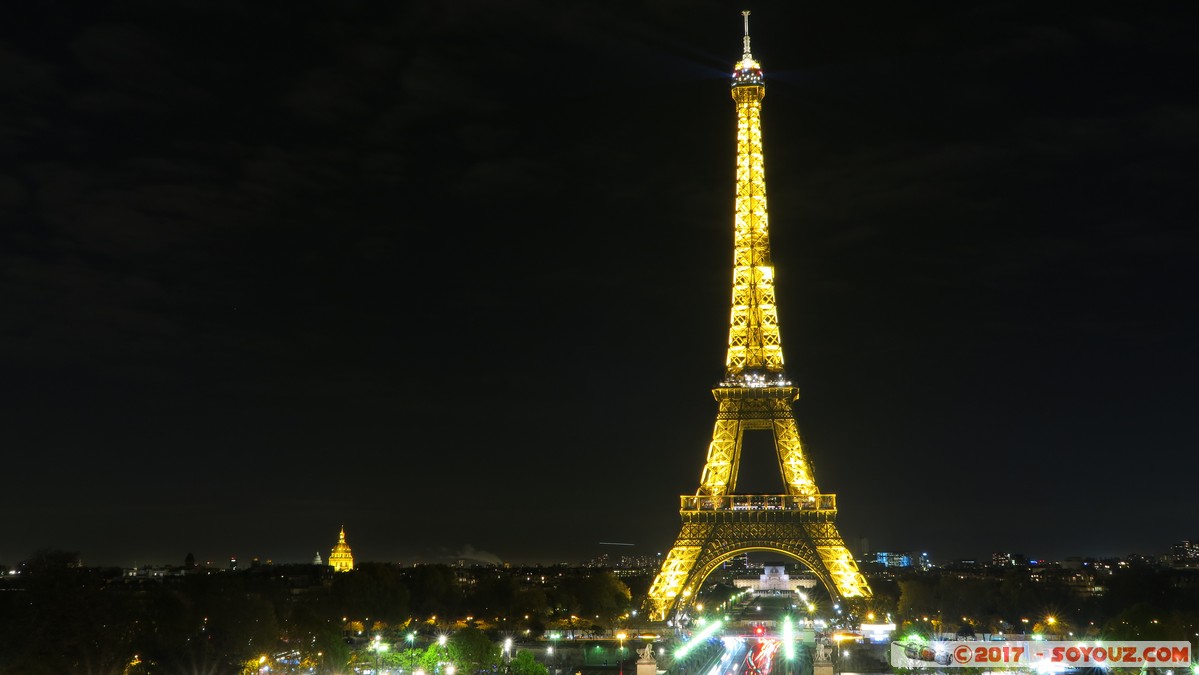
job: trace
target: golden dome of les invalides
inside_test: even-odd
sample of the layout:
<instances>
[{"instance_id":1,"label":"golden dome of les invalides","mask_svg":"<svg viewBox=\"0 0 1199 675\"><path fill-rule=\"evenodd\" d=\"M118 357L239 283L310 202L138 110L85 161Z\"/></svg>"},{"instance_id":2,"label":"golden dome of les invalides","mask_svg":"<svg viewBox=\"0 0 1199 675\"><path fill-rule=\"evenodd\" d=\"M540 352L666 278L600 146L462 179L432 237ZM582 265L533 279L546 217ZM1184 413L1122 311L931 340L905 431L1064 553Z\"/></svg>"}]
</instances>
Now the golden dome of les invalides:
<instances>
[{"instance_id":1,"label":"golden dome of les invalides","mask_svg":"<svg viewBox=\"0 0 1199 675\"><path fill-rule=\"evenodd\" d=\"M328 565L334 568L334 572L347 572L353 570L353 558L350 547L346 542L344 526L342 526L339 537L339 540L330 553L328 560Z\"/></svg>"}]
</instances>

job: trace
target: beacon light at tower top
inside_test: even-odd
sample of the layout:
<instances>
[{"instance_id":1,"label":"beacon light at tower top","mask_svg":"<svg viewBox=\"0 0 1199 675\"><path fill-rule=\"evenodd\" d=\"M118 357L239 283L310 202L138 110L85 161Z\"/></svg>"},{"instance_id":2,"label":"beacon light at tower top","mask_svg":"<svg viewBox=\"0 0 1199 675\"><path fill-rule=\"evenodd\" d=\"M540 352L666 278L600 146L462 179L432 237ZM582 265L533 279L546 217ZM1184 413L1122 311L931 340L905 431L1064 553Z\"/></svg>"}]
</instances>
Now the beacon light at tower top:
<instances>
[{"instance_id":1,"label":"beacon light at tower top","mask_svg":"<svg viewBox=\"0 0 1199 675\"><path fill-rule=\"evenodd\" d=\"M744 30L743 43L743 55L741 60L735 64L735 69L733 75L734 80L733 85L742 84L760 84L762 80L761 66L751 55L749 31L748 25L749 11L743 11Z\"/></svg>"},{"instance_id":2,"label":"beacon light at tower top","mask_svg":"<svg viewBox=\"0 0 1199 675\"><path fill-rule=\"evenodd\" d=\"M760 84L763 80L761 68L759 63L752 59L746 59L736 64L736 68L733 74L734 78L734 87L738 84Z\"/></svg>"}]
</instances>

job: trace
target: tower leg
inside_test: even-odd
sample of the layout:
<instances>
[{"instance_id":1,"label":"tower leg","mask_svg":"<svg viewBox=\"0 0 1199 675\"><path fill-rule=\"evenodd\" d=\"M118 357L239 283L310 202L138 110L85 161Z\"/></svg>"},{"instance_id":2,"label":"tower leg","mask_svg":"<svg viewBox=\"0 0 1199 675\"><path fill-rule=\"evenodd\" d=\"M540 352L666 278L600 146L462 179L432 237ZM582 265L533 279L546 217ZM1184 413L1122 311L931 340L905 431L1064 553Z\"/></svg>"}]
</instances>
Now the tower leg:
<instances>
[{"instance_id":1,"label":"tower leg","mask_svg":"<svg viewBox=\"0 0 1199 675\"><path fill-rule=\"evenodd\" d=\"M692 577L695 564L710 538L713 529L711 525L695 523L685 523L675 543L663 561L661 569L650 588L647 598L647 608L651 621L665 621L680 600L690 597L699 588L693 588L687 584Z\"/></svg>"}]
</instances>

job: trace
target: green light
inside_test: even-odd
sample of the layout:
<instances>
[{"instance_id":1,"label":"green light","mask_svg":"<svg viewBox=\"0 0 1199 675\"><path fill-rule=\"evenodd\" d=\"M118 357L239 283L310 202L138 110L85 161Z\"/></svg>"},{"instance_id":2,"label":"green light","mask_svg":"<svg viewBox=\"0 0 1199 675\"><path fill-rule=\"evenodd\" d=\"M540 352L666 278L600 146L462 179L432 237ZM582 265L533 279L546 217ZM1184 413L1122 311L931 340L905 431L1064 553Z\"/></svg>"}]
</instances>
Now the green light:
<instances>
[{"instance_id":1,"label":"green light","mask_svg":"<svg viewBox=\"0 0 1199 675\"><path fill-rule=\"evenodd\" d=\"M720 628L723 623L719 620L715 620L702 630L694 635L689 641L684 644L676 651L674 655L676 659L684 659L694 645L704 642Z\"/></svg>"},{"instance_id":2,"label":"green light","mask_svg":"<svg viewBox=\"0 0 1199 675\"><path fill-rule=\"evenodd\" d=\"M794 640L791 617L789 615L785 617L783 629L783 636L786 661L794 660L795 656L794 645Z\"/></svg>"}]
</instances>

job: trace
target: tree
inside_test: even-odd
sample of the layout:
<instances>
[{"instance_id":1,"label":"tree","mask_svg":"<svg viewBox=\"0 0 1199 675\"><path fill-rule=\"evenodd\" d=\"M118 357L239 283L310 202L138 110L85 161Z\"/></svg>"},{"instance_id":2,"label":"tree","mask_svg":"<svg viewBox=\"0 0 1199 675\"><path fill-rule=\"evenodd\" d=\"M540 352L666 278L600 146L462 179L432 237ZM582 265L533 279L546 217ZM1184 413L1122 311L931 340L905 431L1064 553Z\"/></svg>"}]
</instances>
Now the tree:
<instances>
[{"instance_id":1,"label":"tree","mask_svg":"<svg viewBox=\"0 0 1199 675\"><path fill-rule=\"evenodd\" d=\"M410 571L408 581L408 588L410 592L412 611L421 615L451 615L456 613L460 605L462 596L452 569L444 565L421 565Z\"/></svg>"},{"instance_id":2,"label":"tree","mask_svg":"<svg viewBox=\"0 0 1199 675\"><path fill-rule=\"evenodd\" d=\"M512 675L548 675L548 669L543 665L536 661L532 653L528 649L517 653L510 663Z\"/></svg>"},{"instance_id":3,"label":"tree","mask_svg":"<svg viewBox=\"0 0 1199 675\"><path fill-rule=\"evenodd\" d=\"M355 618L366 617L388 623L397 623L405 621L409 615L410 594L402 576L402 571L395 565L379 563L363 563L350 572L337 574L333 579L332 592L333 604L341 615Z\"/></svg>"},{"instance_id":4,"label":"tree","mask_svg":"<svg viewBox=\"0 0 1199 675\"><path fill-rule=\"evenodd\" d=\"M44 548L23 564L22 588L1 595L5 596L0 606L0 672L29 674L73 672L120 672L131 658L139 620L142 614L139 600L131 594L104 593L103 585L121 572L114 570L80 567L77 553Z\"/></svg>"},{"instance_id":5,"label":"tree","mask_svg":"<svg viewBox=\"0 0 1199 675\"><path fill-rule=\"evenodd\" d=\"M478 672L500 664L500 648L490 640L485 633L475 628L466 628L456 632L449 641L450 652L450 660L456 664L460 670L470 673Z\"/></svg>"},{"instance_id":6,"label":"tree","mask_svg":"<svg viewBox=\"0 0 1199 675\"><path fill-rule=\"evenodd\" d=\"M576 615L586 620L599 620L605 622L611 622L626 613L630 609L631 595L629 588L609 571L566 579L557 593L555 604L570 610L570 614Z\"/></svg>"},{"instance_id":7,"label":"tree","mask_svg":"<svg viewBox=\"0 0 1199 675\"><path fill-rule=\"evenodd\" d=\"M279 646L280 628L273 603L268 598L256 593L235 593L229 589L209 598L206 604L204 617L208 619L206 632L211 636L211 643L216 650L220 660L227 664L242 663L254 658L277 651Z\"/></svg>"},{"instance_id":8,"label":"tree","mask_svg":"<svg viewBox=\"0 0 1199 675\"><path fill-rule=\"evenodd\" d=\"M474 615L482 617L509 617L517 612L517 601L519 589L516 579L512 575L503 573L494 575L482 575L476 584L467 602L466 608Z\"/></svg>"},{"instance_id":9,"label":"tree","mask_svg":"<svg viewBox=\"0 0 1199 675\"><path fill-rule=\"evenodd\" d=\"M318 668L318 672L340 673L349 662L351 657L351 649L345 642L340 630L330 629L317 634L311 647L316 650L315 655L310 657Z\"/></svg>"},{"instance_id":10,"label":"tree","mask_svg":"<svg viewBox=\"0 0 1199 675\"><path fill-rule=\"evenodd\" d=\"M310 590L288 606L283 625L289 644L296 645L306 666L322 672L340 672L351 658L351 648L345 643L341 618L333 606L328 588L318 588Z\"/></svg>"},{"instance_id":11,"label":"tree","mask_svg":"<svg viewBox=\"0 0 1199 675\"><path fill-rule=\"evenodd\" d=\"M415 667L429 673L434 673L438 672L438 664L444 660L443 657L447 656L439 645L435 643L430 645L420 654Z\"/></svg>"},{"instance_id":12,"label":"tree","mask_svg":"<svg viewBox=\"0 0 1199 675\"><path fill-rule=\"evenodd\" d=\"M916 619L931 614L936 614L939 608L939 602L936 591L936 580L932 578L920 577L911 577L899 581L898 613L899 617Z\"/></svg>"}]
</instances>

